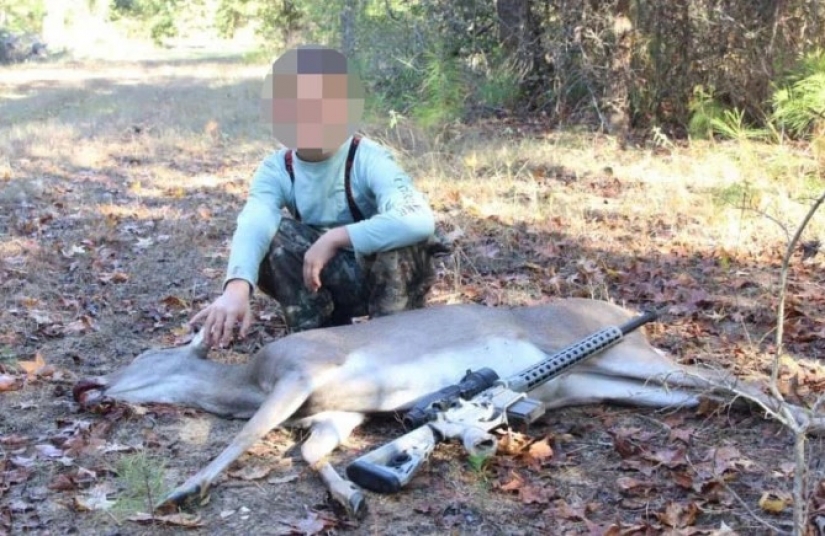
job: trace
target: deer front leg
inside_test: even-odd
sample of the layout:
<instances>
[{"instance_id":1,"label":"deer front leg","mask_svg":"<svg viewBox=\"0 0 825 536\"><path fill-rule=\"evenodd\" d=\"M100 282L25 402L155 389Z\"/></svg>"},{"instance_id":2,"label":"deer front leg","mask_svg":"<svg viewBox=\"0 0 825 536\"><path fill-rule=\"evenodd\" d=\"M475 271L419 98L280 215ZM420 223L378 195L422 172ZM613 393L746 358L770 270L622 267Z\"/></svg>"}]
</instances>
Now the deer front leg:
<instances>
[{"instance_id":1,"label":"deer front leg","mask_svg":"<svg viewBox=\"0 0 825 536\"><path fill-rule=\"evenodd\" d=\"M156 509L180 505L188 499L198 495L204 498L216 477L255 443L271 430L279 426L297 411L312 393L312 387L308 381L299 374L291 374L280 379L273 390L258 410L224 451L206 467L170 493L157 505Z\"/></svg>"},{"instance_id":2,"label":"deer front leg","mask_svg":"<svg viewBox=\"0 0 825 536\"><path fill-rule=\"evenodd\" d=\"M342 412L325 412L312 417L311 434L302 446L301 452L304 460L315 470L319 473L333 499L338 503L343 506L349 516L354 519L360 519L366 512L366 505L362 491L351 482L342 478L327 460L327 456L349 436L354 428L364 420L364 415L360 413Z\"/></svg>"}]
</instances>

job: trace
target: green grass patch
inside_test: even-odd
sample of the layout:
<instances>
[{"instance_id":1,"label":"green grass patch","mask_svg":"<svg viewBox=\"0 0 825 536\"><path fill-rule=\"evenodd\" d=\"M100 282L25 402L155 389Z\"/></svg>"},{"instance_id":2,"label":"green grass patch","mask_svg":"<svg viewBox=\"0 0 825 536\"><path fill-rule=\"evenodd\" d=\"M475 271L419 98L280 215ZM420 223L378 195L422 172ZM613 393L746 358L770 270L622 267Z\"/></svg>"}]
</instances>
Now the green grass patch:
<instances>
[{"instance_id":1,"label":"green grass patch","mask_svg":"<svg viewBox=\"0 0 825 536\"><path fill-rule=\"evenodd\" d=\"M151 512L153 507L169 490L164 484L165 465L163 459L154 457L143 451L123 456L115 463L116 482L119 492L115 504L110 511L115 518L122 519L139 512Z\"/></svg>"}]
</instances>

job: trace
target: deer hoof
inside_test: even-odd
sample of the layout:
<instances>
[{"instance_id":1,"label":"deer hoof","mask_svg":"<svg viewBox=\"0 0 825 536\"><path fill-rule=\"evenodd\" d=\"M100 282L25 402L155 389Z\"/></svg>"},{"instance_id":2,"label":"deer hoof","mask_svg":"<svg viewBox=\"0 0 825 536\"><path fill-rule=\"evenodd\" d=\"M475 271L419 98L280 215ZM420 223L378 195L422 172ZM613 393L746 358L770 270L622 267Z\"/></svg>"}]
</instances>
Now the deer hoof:
<instances>
[{"instance_id":1,"label":"deer hoof","mask_svg":"<svg viewBox=\"0 0 825 536\"><path fill-rule=\"evenodd\" d=\"M353 519L359 520L364 518L367 512L367 504L363 493L360 490L350 495L347 506L347 514Z\"/></svg>"},{"instance_id":2,"label":"deer hoof","mask_svg":"<svg viewBox=\"0 0 825 536\"><path fill-rule=\"evenodd\" d=\"M159 503L155 507L155 511L173 511L195 497L202 495L201 492L200 486L196 485L187 485L185 484L177 488L170 493Z\"/></svg>"},{"instance_id":3,"label":"deer hoof","mask_svg":"<svg viewBox=\"0 0 825 536\"><path fill-rule=\"evenodd\" d=\"M100 402L103 398L103 394L102 390L105 386L102 382L96 379L85 379L76 383L72 391L74 400L84 409L88 409Z\"/></svg>"},{"instance_id":4,"label":"deer hoof","mask_svg":"<svg viewBox=\"0 0 825 536\"><path fill-rule=\"evenodd\" d=\"M350 486L346 494L339 494L329 491L327 495L327 504L337 516L346 517L351 520L355 521L359 521L364 518L367 512L367 504L363 492L354 486Z\"/></svg>"}]
</instances>

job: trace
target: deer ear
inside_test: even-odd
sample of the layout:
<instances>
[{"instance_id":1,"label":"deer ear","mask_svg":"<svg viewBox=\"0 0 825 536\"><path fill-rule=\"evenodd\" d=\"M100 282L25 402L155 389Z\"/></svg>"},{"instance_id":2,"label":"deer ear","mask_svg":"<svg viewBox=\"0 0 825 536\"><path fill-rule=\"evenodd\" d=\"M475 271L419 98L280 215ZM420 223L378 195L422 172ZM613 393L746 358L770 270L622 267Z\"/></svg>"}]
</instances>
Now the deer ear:
<instances>
[{"instance_id":1,"label":"deer ear","mask_svg":"<svg viewBox=\"0 0 825 536\"><path fill-rule=\"evenodd\" d=\"M203 330L200 330L191 341L189 344L189 348L192 349L199 358L206 359L209 351L209 346L205 342L204 334Z\"/></svg>"}]
</instances>

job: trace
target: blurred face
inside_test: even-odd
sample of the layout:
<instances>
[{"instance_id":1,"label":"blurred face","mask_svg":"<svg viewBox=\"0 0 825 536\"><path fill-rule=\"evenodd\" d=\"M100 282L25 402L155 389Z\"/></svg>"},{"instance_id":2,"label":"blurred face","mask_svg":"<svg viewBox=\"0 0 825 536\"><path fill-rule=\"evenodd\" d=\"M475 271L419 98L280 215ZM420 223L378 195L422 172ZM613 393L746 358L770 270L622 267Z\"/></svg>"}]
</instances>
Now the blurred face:
<instances>
[{"instance_id":1,"label":"blurred face","mask_svg":"<svg viewBox=\"0 0 825 536\"><path fill-rule=\"evenodd\" d=\"M312 48L299 48L287 52L273 64L272 72L267 75L262 93L262 107L264 118L272 124L274 136L285 146L309 153L327 153L336 150L356 129L363 113L363 89L357 76L349 73L346 59L338 52L330 49Z\"/></svg>"}]
</instances>

